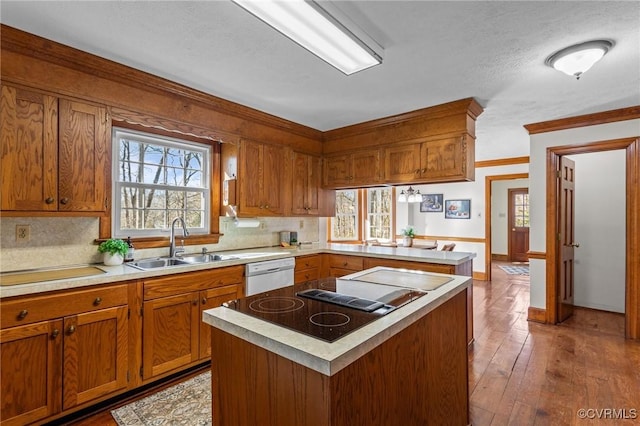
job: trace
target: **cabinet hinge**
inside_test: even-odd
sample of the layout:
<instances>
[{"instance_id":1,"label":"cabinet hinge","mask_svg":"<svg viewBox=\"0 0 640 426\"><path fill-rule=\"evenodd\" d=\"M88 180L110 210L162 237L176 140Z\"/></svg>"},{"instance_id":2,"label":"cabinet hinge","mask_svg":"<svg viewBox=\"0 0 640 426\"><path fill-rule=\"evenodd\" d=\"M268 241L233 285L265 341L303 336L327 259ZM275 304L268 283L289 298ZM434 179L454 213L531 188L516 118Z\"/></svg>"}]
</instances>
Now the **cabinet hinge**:
<instances>
[{"instance_id":1,"label":"cabinet hinge","mask_svg":"<svg viewBox=\"0 0 640 426\"><path fill-rule=\"evenodd\" d=\"M559 242L560 241L562 240L561 235L561 233L558 233L557 237Z\"/></svg>"},{"instance_id":2,"label":"cabinet hinge","mask_svg":"<svg viewBox=\"0 0 640 426\"><path fill-rule=\"evenodd\" d=\"M561 172L560 170L556 170L556 176L558 179L561 178Z\"/></svg>"},{"instance_id":3,"label":"cabinet hinge","mask_svg":"<svg viewBox=\"0 0 640 426\"><path fill-rule=\"evenodd\" d=\"M129 307L127 314L127 319L130 319L131 315L131 310Z\"/></svg>"},{"instance_id":4,"label":"cabinet hinge","mask_svg":"<svg viewBox=\"0 0 640 426\"><path fill-rule=\"evenodd\" d=\"M130 372L131 371L127 370L127 382L130 382Z\"/></svg>"},{"instance_id":5,"label":"cabinet hinge","mask_svg":"<svg viewBox=\"0 0 640 426\"><path fill-rule=\"evenodd\" d=\"M140 317L143 317L143 308L140 308Z\"/></svg>"},{"instance_id":6,"label":"cabinet hinge","mask_svg":"<svg viewBox=\"0 0 640 426\"><path fill-rule=\"evenodd\" d=\"M143 378L143 368L141 365L139 372L141 378Z\"/></svg>"}]
</instances>

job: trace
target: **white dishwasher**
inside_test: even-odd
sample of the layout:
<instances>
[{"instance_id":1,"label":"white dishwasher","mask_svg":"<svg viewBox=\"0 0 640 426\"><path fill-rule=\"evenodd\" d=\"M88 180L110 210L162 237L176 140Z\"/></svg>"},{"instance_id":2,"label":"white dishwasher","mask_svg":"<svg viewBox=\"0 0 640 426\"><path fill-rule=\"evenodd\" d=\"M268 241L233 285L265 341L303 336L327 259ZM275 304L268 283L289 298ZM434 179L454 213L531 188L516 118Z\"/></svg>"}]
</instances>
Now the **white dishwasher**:
<instances>
[{"instance_id":1,"label":"white dishwasher","mask_svg":"<svg viewBox=\"0 0 640 426\"><path fill-rule=\"evenodd\" d=\"M291 258L277 259L246 264L246 290L245 295L248 296L283 287L289 286L294 284L294 276L295 258Z\"/></svg>"}]
</instances>

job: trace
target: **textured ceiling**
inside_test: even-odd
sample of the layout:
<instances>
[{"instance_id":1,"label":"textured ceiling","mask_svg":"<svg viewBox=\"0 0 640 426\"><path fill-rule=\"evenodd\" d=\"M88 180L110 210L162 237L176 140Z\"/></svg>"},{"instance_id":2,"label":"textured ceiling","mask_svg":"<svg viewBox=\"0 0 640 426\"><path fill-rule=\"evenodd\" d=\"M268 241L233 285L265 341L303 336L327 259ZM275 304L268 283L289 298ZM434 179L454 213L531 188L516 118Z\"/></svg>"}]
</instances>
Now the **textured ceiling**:
<instances>
[{"instance_id":1,"label":"textured ceiling","mask_svg":"<svg viewBox=\"0 0 640 426\"><path fill-rule=\"evenodd\" d=\"M529 155L529 139L524 124L636 105L640 105L640 2L564 2L503 2L363 1L332 2L384 48L384 64L347 77L229 1L44 1L1 1L0 22L136 68L209 93L322 131L474 96L486 109L477 122L477 160ZM607 55L578 81L544 65L544 58L563 47L596 38L612 39L617 45Z\"/></svg>"}]
</instances>

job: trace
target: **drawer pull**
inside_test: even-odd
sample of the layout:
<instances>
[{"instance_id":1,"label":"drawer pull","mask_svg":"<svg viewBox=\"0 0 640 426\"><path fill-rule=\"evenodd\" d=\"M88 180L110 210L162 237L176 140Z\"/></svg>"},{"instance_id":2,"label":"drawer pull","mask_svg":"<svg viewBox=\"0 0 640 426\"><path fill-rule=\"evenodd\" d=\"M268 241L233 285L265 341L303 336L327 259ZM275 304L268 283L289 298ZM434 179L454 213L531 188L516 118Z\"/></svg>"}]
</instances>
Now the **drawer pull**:
<instances>
[{"instance_id":1,"label":"drawer pull","mask_svg":"<svg viewBox=\"0 0 640 426\"><path fill-rule=\"evenodd\" d=\"M69 201L69 199L65 197L66 198L62 198L60 201L61 204L66 205Z\"/></svg>"},{"instance_id":2,"label":"drawer pull","mask_svg":"<svg viewBox=\"0 0 640 426\"><path fill-rule=\"evenodd\" d=\"M344 262L343 265L344 266L346 267L348 264L348 262Z\"/></svg>"},{"instance_id":3,"label":"drawer pull","mask_svg":"<svg viewBox=\"0 0 640 426\"><path fill-rule=\"evenodd\" d=\"M45 203L48 204L53 204L54 200L54 198L50 197L49 197L45 199Z\"/></svg>"},{"instance_id":4,"label":"drawer pull","mask_svg":"<svg viewBox=\"0 0 640 426\"><path fill-rule=\"evenodd\" d=\"M102 301L101 297L96 297L96 298L93 303L94 306L96 306L100 305Z\"/></svg>"},{"instance_id":5,"label":"drawer pull","mask_svg":"<svg viewBox=\"0 0 640 426\"><path fill-rule=\"evenodd\" d=\"M53 339L57 338L58 334L59 336L60 331L58 329L54 329L51 335L52 340Z\"/></svg>"},{"instance_id":6,"label":"drawer pull","mask_svg":"<svg viewBox=\"0 0 640 426\"><path fill-rule=\"evenodd\" d=\"M73 325L71 325L67 330L67 334L71 335L71 334L75 333L76 329L77 328Z\"/></svg>"},{"instance_id":7,"label":"drawer pull","mask_svg":"<svg viewBox=\"0 0 640 426\"><path fill-rule=\"evenodd\" d=\"M19 312L18 317L17 315L18 320L21 320L25 318L28 314L28 310L24 309Z\"/></svg>"},{"instance_id":8,"label":"drawer pull","mask_svg":"<svg viewBox=\"0 0 640 426\"><path fill-rule=\"evenodd\" d=\"M207 298L203 297L202 300L202 304L205 305L206 305L207 301Z\"/></svg>"}]
</instances>

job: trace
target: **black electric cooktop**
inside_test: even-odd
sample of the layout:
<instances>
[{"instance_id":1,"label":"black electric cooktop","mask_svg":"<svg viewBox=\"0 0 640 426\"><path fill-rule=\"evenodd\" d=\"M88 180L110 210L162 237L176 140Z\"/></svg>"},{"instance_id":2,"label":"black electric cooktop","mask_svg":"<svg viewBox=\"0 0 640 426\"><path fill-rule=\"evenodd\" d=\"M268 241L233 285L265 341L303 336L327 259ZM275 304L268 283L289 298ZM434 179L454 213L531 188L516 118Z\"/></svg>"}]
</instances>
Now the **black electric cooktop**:
<instances>
[{"instance_id":1,"label":"black electric cooktop","mask_svg":"<svg viewBox=\"0 0 640 426\"><path fill-rule=\"evenodd\" d=\"M335 278L323 278L258 294L228 302L224 306L237 311L305 334L328 342L332 342L396 309L422 296L427 292L414 289L387 285L340 280Z\"/></svg>"}]
</instances>

